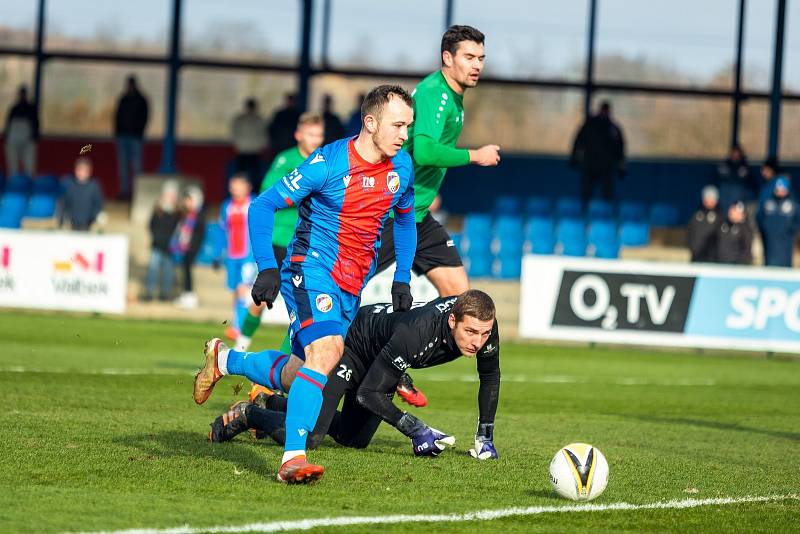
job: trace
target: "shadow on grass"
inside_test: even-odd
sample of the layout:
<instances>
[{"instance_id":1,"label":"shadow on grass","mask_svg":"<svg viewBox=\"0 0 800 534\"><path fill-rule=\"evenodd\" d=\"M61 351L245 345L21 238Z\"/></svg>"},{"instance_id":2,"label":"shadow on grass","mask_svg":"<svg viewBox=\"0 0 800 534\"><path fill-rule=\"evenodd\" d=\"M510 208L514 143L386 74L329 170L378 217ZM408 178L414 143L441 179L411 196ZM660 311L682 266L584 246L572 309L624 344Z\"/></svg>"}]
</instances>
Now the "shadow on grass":
<instances>
[{"instance_id":1,"label":"shadow on grass","mask_svg":"<svg viewBox=\"0 0 800 534\"><path fill-rule=\"evenodd\" d=\"M626 416L630 418L652 423L679 424L699 427L709 429L750 433L763 435L776 438L786 439L791 441L800 442L800 433L768 430L749 427L738 424L687 418L676 418L653 416Z\"/></svg>"},{"instance_id":2,"label":"shadow on grass","mask_svg":"<svg viewBox=\"0 0 800 534\"><path fill-rule=\"evenodd\" d=\"M130 461L177 457L217 459L234 463L237 467L246 469L259 476L266 477L275 477L275 471L268 467L264 455L251 448L238 443L211 444L206 435L200 433L175 430L161 432L124 436L115 438L114 442L141 451L141 456L130 456Z\"/></svg>"}]
</instances>

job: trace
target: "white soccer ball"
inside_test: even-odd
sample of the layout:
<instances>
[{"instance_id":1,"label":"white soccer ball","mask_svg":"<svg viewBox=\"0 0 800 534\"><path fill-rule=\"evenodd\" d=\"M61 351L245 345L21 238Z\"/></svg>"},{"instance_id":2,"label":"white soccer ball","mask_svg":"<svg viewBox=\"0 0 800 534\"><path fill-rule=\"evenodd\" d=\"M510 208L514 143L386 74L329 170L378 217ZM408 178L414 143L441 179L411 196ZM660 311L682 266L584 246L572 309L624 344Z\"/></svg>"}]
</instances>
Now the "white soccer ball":
<instances>
[{"instance_id":1,"label":"white soccer ball","mask_svg":"<svg viewBox=\"0 0 800 534\"><path fill-rule=\"evenodd\" d=\"M600 450L588 444L582 443L572 443L559 450L553 458L550 464L550 481L555 491L560 495L565 498L577 501L587 501L592 500L601 495L607 486L609 471L607 462Z\"/></svg>"}]
</instances>

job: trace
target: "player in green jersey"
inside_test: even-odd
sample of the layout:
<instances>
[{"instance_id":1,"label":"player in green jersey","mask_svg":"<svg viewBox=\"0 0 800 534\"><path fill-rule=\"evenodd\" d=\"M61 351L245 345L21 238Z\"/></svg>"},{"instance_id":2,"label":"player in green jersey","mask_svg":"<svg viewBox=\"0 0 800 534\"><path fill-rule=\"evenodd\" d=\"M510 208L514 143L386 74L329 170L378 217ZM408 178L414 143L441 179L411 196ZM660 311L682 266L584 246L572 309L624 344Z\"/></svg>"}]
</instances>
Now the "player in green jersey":
<instances>
[{"instance_id":1,"label":"player in green jersey","mask_svg":"<svg viewBox=\"0 0 800 534\"><path fill-rule=\"evenodd\" d=\"M412 125L405 148L412 154L415 174L415 212L418 240L413 269L417 274L425 274L441 296L461 294L469 288L467 275L460 258L448 233L430 214L429 208L438 193L448 168L473 164L484 166L495 166L500 162L499 145L488 145L475 149L455 148L464 123L463 96L466 90L476 86L485 64L484 34L471 26L451 26L442 36L441 49L442 68L422 79L413 93L415 121ZM393 223L391 218L384 227L378 259L378 272L384 270L394 262Z\"/></svg>"},{"instance_id":2,"label":"player in green jersey","mask_svg":"<svg viewBox=\"0 0 800 534\"><path fill-rule=\"evenodd\" d=\"M324 134L324 122L322 116L316 113L305 112L299 118L294 137L298 144L277 154L262 183L260 191L263 192L292 171L307 159L311 153L322 145ZM289 243L294 233L299 211L295 206L277 211L275 217L273 235L273 249L278 265L282 264ZM259 305L251 304L241 326L241 333L235 343L236 350L248 350L252 336L260 324L261 315L267 304ZM289 343L285 340L281 350L285 353L291 353Z\"/></svg>"}]
</instances>

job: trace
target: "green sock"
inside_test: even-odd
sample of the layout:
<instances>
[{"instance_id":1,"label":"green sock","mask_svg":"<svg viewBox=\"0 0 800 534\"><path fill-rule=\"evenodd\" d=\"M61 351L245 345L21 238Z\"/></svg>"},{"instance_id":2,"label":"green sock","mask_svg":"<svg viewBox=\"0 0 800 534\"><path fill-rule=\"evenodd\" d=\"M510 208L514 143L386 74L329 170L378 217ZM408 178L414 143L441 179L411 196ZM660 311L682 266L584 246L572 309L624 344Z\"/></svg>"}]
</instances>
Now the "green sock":
<instances>
[{"instance_id":1,"label":"green sock","mask_svg":"<svg viewBox=\"0 0 800 534\"><path fill-rule=\"evenodd\" d=\"M251 338L260 325L261 319L260 315L258 316L254 316L248 311L245 316L241 329L241 335Z\"/></svg>"},{"instance_id":2,"label":"green sock","mask_svg":"<svg viewBox=\"0 0 800 534\"><path fill-rule=\"evenodd\" d=\"M285 337L279 350L284 354L291 354L291 343L288 334Z\"/></svg>"}]
</instances>

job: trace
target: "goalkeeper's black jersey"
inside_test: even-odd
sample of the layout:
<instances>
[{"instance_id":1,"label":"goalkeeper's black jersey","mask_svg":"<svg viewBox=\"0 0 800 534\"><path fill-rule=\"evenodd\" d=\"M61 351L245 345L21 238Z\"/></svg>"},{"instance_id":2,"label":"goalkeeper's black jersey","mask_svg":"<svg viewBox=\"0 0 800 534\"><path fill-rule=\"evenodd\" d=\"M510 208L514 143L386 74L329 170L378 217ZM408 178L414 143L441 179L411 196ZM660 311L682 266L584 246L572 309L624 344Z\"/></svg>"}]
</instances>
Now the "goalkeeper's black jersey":
<instances>
[{"instance_id":1,"label":"goalkeeper's black jersey","mask_svg":"<svg viewBox=\"0 0 800 534\"><path fill-rule=\"evenodd\" d=\"M415 303L410 311L394 314L390 304L378 304L362 307L350 327L346 339L346 345L367 370L379 356L402 371L408 368L420 369L440 365L454 360L461 356L448 324L448 315L458 297L442 297L423 305ZM495 320L491 335L476 355L479 375L499 373L499 343L498 326Z\"/></svg>"}]
</instances>

